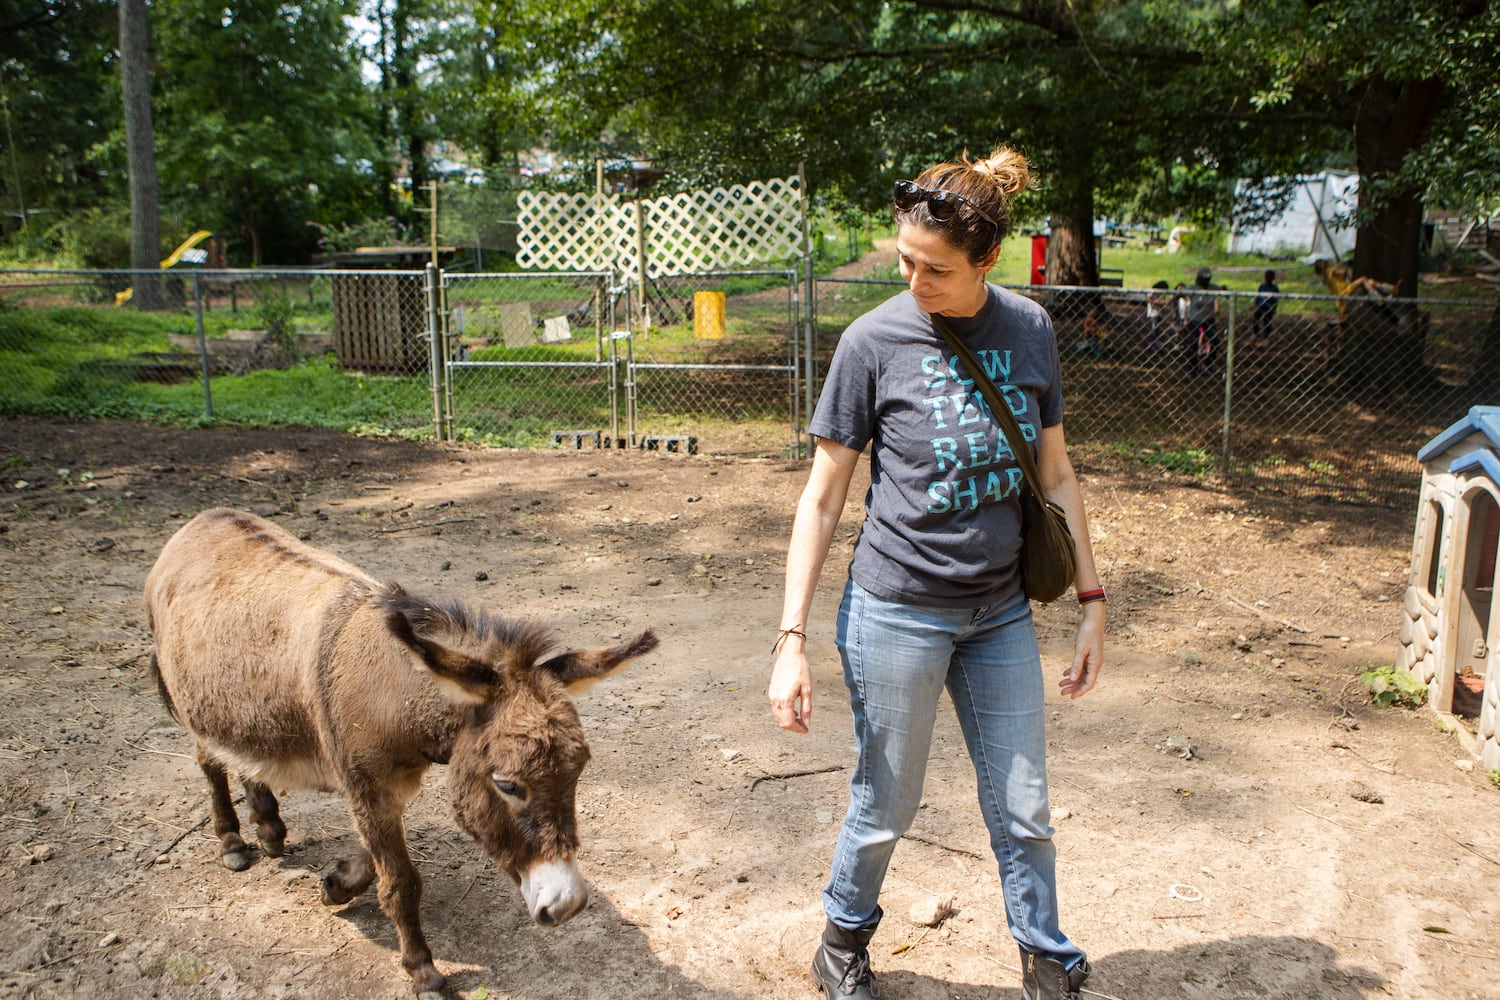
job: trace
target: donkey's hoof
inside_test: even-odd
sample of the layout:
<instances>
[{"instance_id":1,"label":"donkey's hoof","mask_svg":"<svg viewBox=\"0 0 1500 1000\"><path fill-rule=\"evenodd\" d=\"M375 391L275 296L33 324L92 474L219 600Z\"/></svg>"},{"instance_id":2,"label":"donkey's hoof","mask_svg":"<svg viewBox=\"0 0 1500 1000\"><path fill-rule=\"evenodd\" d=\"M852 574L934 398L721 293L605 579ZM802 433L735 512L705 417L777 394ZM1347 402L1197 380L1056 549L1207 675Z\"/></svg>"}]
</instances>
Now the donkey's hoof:
<instances>
[{"instance_id":1,"label":"donkey's hoof","mask_svg":"<svg viewBox=\"0 0 1500 1000\"><path fill-rule=\"evenodd\" d=\"M321 900L324 905L333 906L346 904L355 898L356 894L338 878L336 874L330 874L323 878L321 884Z\"/></svg>"},{"instance_id":2,"label":"donkey's hoof","mask_svg":"<svg viewBox=\"0 0 1500 1000\"><path fill-rule=\"evenodd\" d=\"M259 842L262 852L268 857L275 858L279 858L283 856L285 848L285 843L284 839L270 839L260 838Z\"/></svg>"},{"instance_id":3,"label":"donkey's hoof","mask_svg":"<svg viewBox=\"0 0 1500 1000\"><path fill-rule=\"evenodd\" d=\"M430 998L445 997L444 990L446 979L430 960L408 970L412 975L415 989L419 996L419 1000L432 1000Z\"/></svg>"},{"instance_id":4,"label":"donkey's hoof","mask_svg":"<svg viewBox=\"0 0 1500 1000\"><path fill-rule=\"evenodd\" d=\"M221 865L233 871L245 871L252 865L253 860L247 847L223 852L219 859Z\"/></svg>"}]
</instances>

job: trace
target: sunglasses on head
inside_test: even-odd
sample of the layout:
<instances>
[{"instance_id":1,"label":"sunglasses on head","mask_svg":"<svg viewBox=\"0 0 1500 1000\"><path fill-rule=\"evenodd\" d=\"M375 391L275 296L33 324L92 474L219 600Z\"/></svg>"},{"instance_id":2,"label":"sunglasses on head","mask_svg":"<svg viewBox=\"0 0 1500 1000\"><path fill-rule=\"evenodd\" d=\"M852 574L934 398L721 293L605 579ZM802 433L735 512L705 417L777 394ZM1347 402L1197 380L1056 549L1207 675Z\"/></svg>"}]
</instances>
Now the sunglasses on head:
<instances>
[{"instance_id":1,"label":"sunglasses on head","mask_svg":"<svg viewBox=\"0 0 1500 1000\"><path fill-rule=\"evenodd\" d=\"M925 203L932 218L939 223L946 223L953 219L960 206L966 206L980 217L989 222L998 230L1000 226L996 220L968 199L954 192L939 189L929 190L921 187L911 180L897 180L894 185L893 204L898 211L905 212Z\"/></svg>"}]
</instances>

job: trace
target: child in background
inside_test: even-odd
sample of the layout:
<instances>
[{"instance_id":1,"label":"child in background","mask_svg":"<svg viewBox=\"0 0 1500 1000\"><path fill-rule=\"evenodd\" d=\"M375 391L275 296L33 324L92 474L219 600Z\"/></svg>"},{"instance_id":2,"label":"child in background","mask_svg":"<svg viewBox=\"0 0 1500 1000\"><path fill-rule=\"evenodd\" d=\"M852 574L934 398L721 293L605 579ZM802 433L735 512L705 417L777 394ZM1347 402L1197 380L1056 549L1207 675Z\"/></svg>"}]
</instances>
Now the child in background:
<instances>
[{"instance_id":1,"label":"child in background","mask_svg":"<svg viewBox=\"0 0 1500 1000\"><path fill-rule=\"evenodd\" d=\"M1271 328L1279 302L1280 289L1276 282L1276 270L1269 269L1264 272L1264 279L1258 289L1252 316L1252 341L1263 344L1269 342Z\"/></svg>"},{"instance_id":2,"label":"child in background","mask_svg":"<svg viewBox=\"0 0 1500 1000\"><path fill-rule=\"evenodd\" d=\"M1152 286L1153 292L1149 292L1146 297L1146 311L1149 333L1148 349L1158 351L1163 349L1164 343L1162 338L1163 332L1169 329L1168 310L1171 304L1171 297L1163 293L1170 289L1165 279L1156 281Z\"/></svg>"}]
</instances>

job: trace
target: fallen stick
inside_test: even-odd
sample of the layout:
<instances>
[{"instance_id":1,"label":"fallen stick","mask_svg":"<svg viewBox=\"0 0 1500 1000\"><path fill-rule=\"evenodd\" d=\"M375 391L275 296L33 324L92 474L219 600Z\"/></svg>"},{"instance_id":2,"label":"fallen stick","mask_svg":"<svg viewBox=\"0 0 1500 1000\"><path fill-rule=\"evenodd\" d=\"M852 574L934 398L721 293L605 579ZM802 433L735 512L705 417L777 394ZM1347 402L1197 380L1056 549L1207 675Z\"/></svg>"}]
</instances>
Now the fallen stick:
<instances>
[{"instance_id":1,"label":"fallen stick","mask_svg":"<svg viewBox=\"0 0 1500 1000\"><path fill-rule=\"evenodd\" d=\"M951 846L926 835L909 831L901 836L905 839L933 846L946 851L979 860L983 860L983 856L977 852L962 848Z\"/></svg>"},{"instance_id":2,"label":"fallen stick","mask_svg":"<svg viewBox=\"0 0 1500 1000\"><path fill-rule=\"evenodd\" d=\"M168 845L160 851L156 851L142 867L147 868L154 866L157 858L169 853L180 843L190 835L206 826L210 820L211 816L206 816L193 826L183 831Z\"/></svg>"},{"instance_id":3,"label":"fallen stick","mask_svg":"<svg viewBox=\"0 0 1500 1000\"><path fill-rule=\"evenodd\" d=\"M452 518L439 520L432 522L424 522L379 529L381 533L389 533L437 526L454 523L468 522L481 519L483 515L472 517Z\"/></svg>"},{"instance_id":4,"label":"fallen stick","mask_svg":"<svg viewBox=\"0 0 1500 1000\"><path fill-rule=\"evenodd\" d=\"M761 782L789 779L845 770L845 765L835 765L817 769L763 775L754 779L749 789L753 792Z\"/></svg>"},{"instance_id":5,"label":"fallen stick","mask_svg":"<svg viewBox=\"0 0 1500 1000\"><path fill-rule=\"evenodd\" d=\"M1241 608L1268 620L1302 633L1309 634L1311 630L1271 614L1259 608L1241 601L1232 595L1225 593L1224 598L1233 604Z\"/></svg>"},{"instance_id":6,"label":"fallen stick","mask_svg":"<svg viewBox=\"0 0 1500 1000\"><path fill-rule=\"evenodd\" d=\"M1451 835L1444 831L1445 836L1459 846L1469 851L1484 860L1496 865L1500 865L1500 862L1480 851L1470 844L1458 840Z\"/></svg>"}]
</instances>

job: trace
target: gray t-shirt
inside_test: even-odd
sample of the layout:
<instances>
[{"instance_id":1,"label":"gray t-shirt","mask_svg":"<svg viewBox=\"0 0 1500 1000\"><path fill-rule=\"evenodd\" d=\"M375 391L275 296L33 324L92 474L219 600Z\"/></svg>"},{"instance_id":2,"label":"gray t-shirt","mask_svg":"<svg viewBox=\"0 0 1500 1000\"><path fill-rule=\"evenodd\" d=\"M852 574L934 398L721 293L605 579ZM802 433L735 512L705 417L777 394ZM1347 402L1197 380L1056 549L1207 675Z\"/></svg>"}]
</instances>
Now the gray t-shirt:
<instances>
[{"instance_id":1,"label":"gray t-shirt","mask_svg":"<svg viewBox=\"0 0 1500 1000\"><path fill-rule=\"evenodd\" d=\"M866 497L866 515L850 568L854 581L884 599L941 607L981 607L1009 598L1020 588L1016 565L1021 539L1019 498L1024 487L1023 474L981 394L909 292L904 291L852 322L839 342L809 430L814 435L860 451L870 444L871 484ZM1013 292L988 284L988 302L975 317L949 318L950 325L976 353L1008 403L1034 454L1041 428L1060 424L1064 410L1056 341L1050 319L1042 307Z\"/></svg>"}]
</instances>

